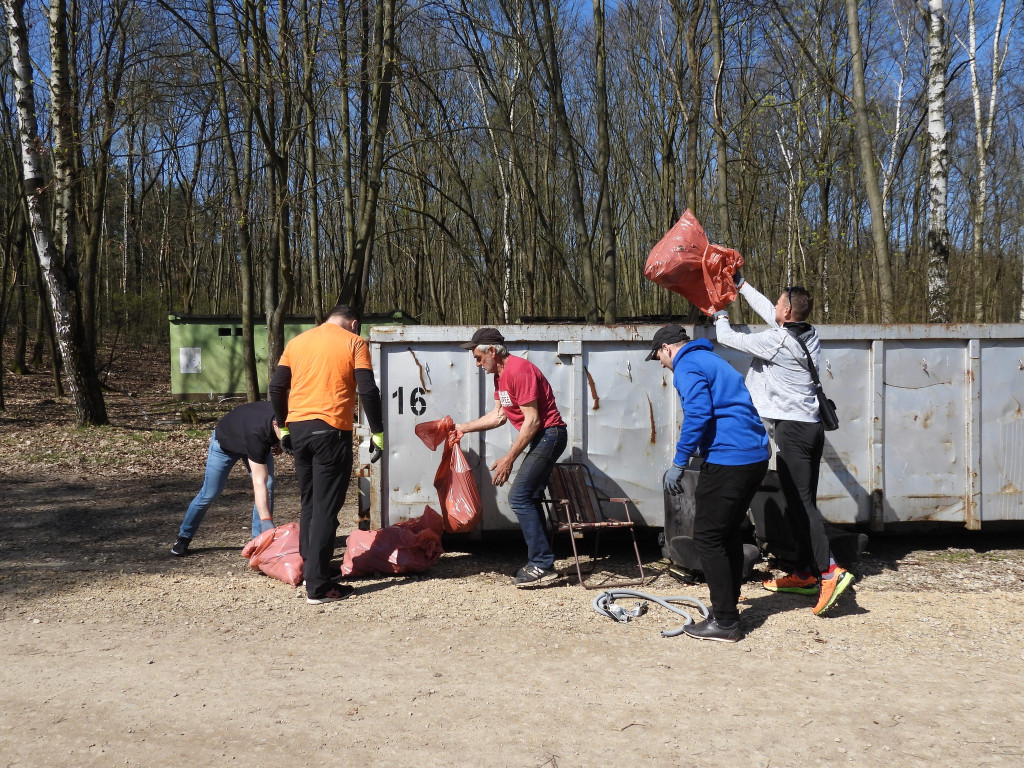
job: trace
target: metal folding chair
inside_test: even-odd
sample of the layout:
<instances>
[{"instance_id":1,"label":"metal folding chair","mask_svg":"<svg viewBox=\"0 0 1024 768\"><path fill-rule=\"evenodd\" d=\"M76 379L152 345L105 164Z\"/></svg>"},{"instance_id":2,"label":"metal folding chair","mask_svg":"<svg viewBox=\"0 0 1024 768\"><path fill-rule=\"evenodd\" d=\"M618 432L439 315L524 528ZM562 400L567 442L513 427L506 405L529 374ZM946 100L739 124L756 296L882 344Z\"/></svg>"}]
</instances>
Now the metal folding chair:
<instances>
[{"instance_id":1,"label":"metal folding chair","mask_svg":"<svg viewBox=\"0 0 1024 768\"><path fill-rule=\"evenodd\" d=\"M645 577L643 567L628 506L629 498L607 498L602 500L608 503L622 503L626 520L619 520L608 517L604 514L588 467L582 463L566 462L555 465L548 486L549 498L544 499L551 524L551 538L553 543L555 532L569 532L580 583L586 589L643 585ZM624 529L630 530L640 574L639 580L613 583L604 583L591 586L585 582L576 541L587 531L594 530L594 549L591 558L591 567L587 574L592 573L598 549L602 529Z\"/></svg>"}]
</instances>

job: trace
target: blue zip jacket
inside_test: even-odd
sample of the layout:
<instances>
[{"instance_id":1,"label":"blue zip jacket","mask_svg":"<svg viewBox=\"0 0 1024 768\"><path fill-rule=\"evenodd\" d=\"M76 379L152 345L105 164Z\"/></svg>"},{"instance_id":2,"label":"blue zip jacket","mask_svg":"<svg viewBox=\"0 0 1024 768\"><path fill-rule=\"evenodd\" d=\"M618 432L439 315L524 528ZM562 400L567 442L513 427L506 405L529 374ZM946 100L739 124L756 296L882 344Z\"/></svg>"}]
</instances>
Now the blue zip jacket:
<instances>
[{"instance_id":1,"label":"blue zip jacket","mask_svg":"<svg viewBox=\"0 0 1024 768\"><path fill-rule=\"evenodd\" d=\"M685 467L691 455L698 454L711 463L733 466L752 464L769 459L769 443L767 435L741 374L714 352L712 344L706 339L696 339L685 344L673 358L673 383L681 399L684 415L674 463Z\"/></svg>"}]
</instances>

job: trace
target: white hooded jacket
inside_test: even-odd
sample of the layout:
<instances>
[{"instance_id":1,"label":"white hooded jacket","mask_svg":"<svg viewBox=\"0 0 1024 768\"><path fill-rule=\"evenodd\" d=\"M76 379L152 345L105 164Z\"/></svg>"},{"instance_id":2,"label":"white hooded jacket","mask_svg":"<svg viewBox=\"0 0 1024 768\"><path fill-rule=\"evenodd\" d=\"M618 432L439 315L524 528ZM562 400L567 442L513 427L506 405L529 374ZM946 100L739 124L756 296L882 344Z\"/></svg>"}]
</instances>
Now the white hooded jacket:
<instances>
[{"instance_id":1,"label":"white hooded jacket","mask_svg":"<svg viewBox=\"0 0 1024 768\"><path fill-rule=\"evenodd\" d=\"M814 422L819 421L816 391L806 363L806 355L792 333L776 324L775 306L771 301L745 281L739 290L755 312L771 326L768 330L757 332L742 332L732 328L726 315L719 315L715 323L718 343L748 354L753 358L745 380L755 406L762 419ZM818 368L820 360L820 344L817 332L811 327L801 335L811 357L812 363Z\"/></svg>"}]
</instances>

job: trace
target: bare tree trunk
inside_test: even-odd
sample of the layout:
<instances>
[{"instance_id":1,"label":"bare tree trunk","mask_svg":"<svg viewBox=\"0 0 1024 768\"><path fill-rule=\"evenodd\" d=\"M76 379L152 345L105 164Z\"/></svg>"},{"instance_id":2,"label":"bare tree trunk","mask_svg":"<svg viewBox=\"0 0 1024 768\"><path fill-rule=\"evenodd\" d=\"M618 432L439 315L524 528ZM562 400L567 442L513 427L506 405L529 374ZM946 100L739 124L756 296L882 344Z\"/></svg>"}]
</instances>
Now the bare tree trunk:
<instances>
[{"instance_id":1,"label":"bare tree trunk","mask_svg":"<svg viewBox=\"0 0 1024 768\"><path fill-rule=\"evenodd\" d=\"M503 256L501 294L502 312L502 322L511 323L514 250L511 215L512 181L515 171L514 152L510 144L508 152L508 168L503 164L497 134L490 118L490 110L487 104L483 70L478 67L475 91L479 100L485 126L496 161L501 190L502 252ZM507 114L502 114L506 139L510 143L515 141L514 128L516 122L515 93L519 85L522 68L520 58L516 55L511 66L511 80L506 82L504 69L498 69L506 98L499 104L503 112L507 109ZM521 314L533 314L526 307L530 302L524 301ZM518 30L521 26L521 17L514 20ZM532 290L532 286L524 286L527 293Z\"/></svg>"},{"instance_id":2,"label":"bare tree trunk","mask_svg":"<svg viewBox=\"0 0 1024 768\"><path fill-rule=\"evenodd\" d=\"M376 7L376 34L372 54L374 79L370 101L368 160L365 176L360 187L359 210L358 217L352 217L355 228L347 233L352 242L351 254L342 287L341 300L361 310L365 300L365 282L369 269L381 182L385 159L384 153L390 119L391 97L397 57L395 7L396 0L380 0Z\"/></svg>"},{"instance_id":3,"label":"bare tree trunk","mask_svg":"<svg viewBox=\"0 0 1024 768\"><path fill-rule=\"evenodd\" d=\"M76 421L81 426L106 424L108 420L101 389L94 368L94 362L86 346L76 275L74 271L74 218L71 191L61 186L68 184L67 132L72 128L66 124L71 96L67 56L66 9L63 0L53 0L50 5L52 118L54 123L56 182L57 192L62 196L61 219L64 254L58 253L51 228L50 200L40 150L32 70L24 12L24 0L8 0L8 34L11 48L19 123L25 192L31 228L42 274L48 288L55 322L56 332L76 413Z\"/></svg>"},{"instance_id":4,"label":"bare tree trunk","mask_svg":"<svg viewBox=\"0 0 1024 768\"><path fill-rule=\"evenodd\" d=\"M697 40L704 4L703 0L696 0L686 16L687 23L682 31L689 73L690 103L686 115L687 128L685 149L686 203L688 208L697 214L698 206L699 180L698 176L699 128L702 109L701 53L697 48Z\"/></svg>"},{"instance_id":5,"label":"bare tree trunk","mask_svg":"<svg viewBox=\"0 0 1024 768\"><path fill-rule=\"evenodd\" d=\"M949 233L947 221L948 158L945 102L947 61L947 50L945 38L943 0L929 0L927 15L929 60L928 79L928 129L930 156L929 173L928 278L928 321L935 323L950 322L948 272L949 246Z\"/></svg>"},{"instance_id":6,"label":"bare tree trunk","mask_svg":"<svg viewBox=\"0 0 1024 768\"><path fill-rule=\"evenodd\" d=\"M24 374L30 371L26 360L28 333L28 315L26 285L28 264L25 258L26 228L22 207L18 206L14 213L15 219L10 245L10 260L13 266L15 286L15 299L17 303L17 324L16 337L10 369L13 373Z\"/></svg>"},{"instance_id":7,"label":"bare tree trunk","mask_svg":"<svg viewBox=\"0 0 1024 768\"><path fill-rule=\"evenodd\" d=\"M264 298L267 315L268 341L268 367L272 374L284 349L284 318L291 305L294 292L294 279L292 274L290 240L290 196L288 188L288 166L286 156L277 152L271 161L272 197L276 208L270 243L265 261L265 287Z\"/></svg>"},{"instance_id":8,"label":"bare tree trunk","mask_svg":"<svg viewBox=\"0 0 1024 768\"><path fill-rule=\"evenodd\" d=\"M102 245L106 197L111 161L111 147L116 130L127 51L126 29L134 4L126 2L109 3L110 16L108 38L102 42L105 54L102 59L103 119L98 145L89 170L92 177L91 196L88 205L81 288L83 323L89 349L95 355L98 318L97 300L98 296L99 255ZM76 137L74 143L76 156L81 153L81 139ZM78 117L76 113L76 133L80 133ZM114 44L118 37L120 44Z\"/></svg>"},{"instance_id":9,"label":"bare tree trunk","mask_svg":"<svg viewBox=\"0 0 1024 768\"><path fill-rule=\"evenodd\" d=\"M711 21L714 79L713 102L714 118L713 123L716 141L716 206L718 215L719 241L732 246L728 196L728 142L724 127L723 104L724 37L719 0L710 0L710 15Z\"/></svg>"},{"instance_id":10,"label":"bare tree trunk","mask_svg":"<svg viewBox=\"0 0 1024 768\"><path fill-rule=\"evenodd\" d=\"M604 0L593 0L595 40L595 82L597 145L597 163L599 210L600 217L604 291L605 296L604 319L605 324L613 324L617 318L616 234L609 177L610 158L605 35Z\"/></svg>"},{"instance_id":11,"label":"bare tree trunk","mask_svg":"<svg viewBox=\"0 0 1024 768\"><path fill-rule=\"evenodd\" d=\"M983 322L985 305L981 298L984 272L981 268L984 251L984 238L988 191L988 166L991 161L990 150L993 136L995 116L998 102L998 86L1001 78L1010 40L1010 32L1002 39L1002 31L1006 7L1005 0L1000 0L992 46L991 79L988 97L988 114L984 116L981 102L982 96L978 73L977 48L976 0L969 0L968 34L969 38L969 60L974 118L976 157L976 179L975 200L972 212L972 254L975 295L974 319ZM1024 323L1024 299L1022 299L1018 316L1020 321Z\"/></svg>"},{"instance_id":12,"label":"bare tree trunk","mask_svg":"<svg viewBox=\"0 0 1024 768\"><path fill-rule=\"evenodd\" d=\"M253 401L260 399L254 340L253 314L254 304L254 282L252 274L252 241L248 205L249 194L244 192L231 136L227 95L227 81L221 56L214 0L207 0L208 31L214 59L213 63L220 117L221 139L228 179L228 183L234 214L231 218L235 221L239 244L239 265L241 288L241 308L243 358L242 362L245 375L247 399ZM250 178L247 173L245 185L251 184Z\"/></svg>"},{"instance_id":13,"label":"bare tree trunk","mask_svg":"<svg viewBox=\"0 0 1024 768\"><path fill-rule=\"evenodd\" d=\"M321 269L319 203L319 179L317 161L317 150L319 138L317 128L318 107L315 96L314 76L319 37L321 3L316 1L315 18L311 19L308 0L302 0L300 10L303 29L303 91L306 113L305 121L306 131L306 171L309 189L308 197L309 239L313 313L318 325L324 321L324 313Z\"/></svg>"},{"instance_id":14,"label":"bare tree trunk","mask_svg":"<svg viewBox=\"0 0 1024 768\"><path fill-rule=\"evenodd\" d=\"M853 103L857 141L859 146L863 181L871 215L871 225L881 323L890 323L894 322L894 300L888 241L884 212L884 207L870 134L869 112L867 104L863 51L861 43L857 0L845 0L853 74Z\"/></svg>"},{"instance_id":15,"label":"bare tree trunk","mask_svg":"<svg viewBox=\"0 0 1024 768\"><path fill-rule=\"evenodd\" d=\"M353 130L349 94L349 81L347 76L348 56L349 19L348 14L349 3L341 1L338 5L339 13L339 29L338 40L340 65L343 69L342 76L343 87L340 102L341 142L341 175L343 231L344 235L343 252L339 254L340 280L342 287L349 267L354 257L356 222L352 149Z\"/></svg>"},{"instance_id":16,"label":"bare tree trunk","mask_svg":"<svg viewBox=\"0 0 1024 768\"><path fill-rule=\"evenodd\" d=\"M294 291L291 246L291 199L289 187L289 159L290 147L297 133L294 118L291 71L286 52L291 44L290 3L282 0L278 5L276 58L270 55L271 49L265 14L266 6L260 4L257 44L266 50L266 70L257 70L257 82L268 91L266 116L261 133L271 176L271 190L274 213L271 241L266 253L264 283L264 302L267 318L268 344L268 370L272 374L284 349L284 318L291 307ZM279 108L280 118L274 119ZM272 82L279 87L272 90Z\"/></svg>"},{"instance_id":17,"label":"bare tree trunk","mask_svg":"<svg viewBox=\"0 0 1024 768\"><path fill-rule=\"evenodd\" d=\"M551 109L558 134L564 147L569 187L567 191L572 220L578 243L577 247L582 271L586 301L584 312L587 322L596 323L599 316L599 304L591 254L592 240L588 228L577 154L577 146L572 134L566 110L561 71L555 37L553 17L549 0L540 0L541 19L535 19L535 23L539 23L542 49L540 59L544 71L545 83L551 98Z\"/></svg>"}]
</instances>

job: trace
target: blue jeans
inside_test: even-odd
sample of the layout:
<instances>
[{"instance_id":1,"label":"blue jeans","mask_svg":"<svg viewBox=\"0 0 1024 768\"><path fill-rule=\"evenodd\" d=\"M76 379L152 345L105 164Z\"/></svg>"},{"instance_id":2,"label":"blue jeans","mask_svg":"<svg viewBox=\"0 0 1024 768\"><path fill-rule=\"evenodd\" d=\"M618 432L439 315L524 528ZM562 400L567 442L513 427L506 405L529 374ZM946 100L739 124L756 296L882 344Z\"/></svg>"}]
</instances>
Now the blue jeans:
<instances>
[{"instance_id":1,"label":"blue jeans","mask_svg":"<svg viewBox=\"0 0 1024 768\"><path fill-rule=\"evenodd\" d=\"M191 539L197 530L210 506L223 490L231 470L235 463L240 460L246 461L246 457L224 452L213 433L210 443L203 486L189 506L178 533L179 537ZM268 470L267 486L271 515L273 512L273 499L274 473L273 454L268 452L266 462ZM252 536L257 537L261 531L259 513L254 503L252 521Z\"/></svg>"},{"instance_id":2,"label":"blue jeans","mask_svg":"<svg viewBox=\"0 0 1024 768\"><path fill-rule=\"evenodd\" d=\"M531 441L529 450L516 476L508 496L509 502L518 519L528 550L528 564L546 570L551 569L554 563L554 554L547 538L547 525L541 502L547 484L555 464L564 451L567 444L567 430L565 426L544 428Z\"/></svg>"}]
</instances>

